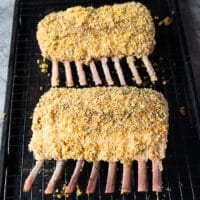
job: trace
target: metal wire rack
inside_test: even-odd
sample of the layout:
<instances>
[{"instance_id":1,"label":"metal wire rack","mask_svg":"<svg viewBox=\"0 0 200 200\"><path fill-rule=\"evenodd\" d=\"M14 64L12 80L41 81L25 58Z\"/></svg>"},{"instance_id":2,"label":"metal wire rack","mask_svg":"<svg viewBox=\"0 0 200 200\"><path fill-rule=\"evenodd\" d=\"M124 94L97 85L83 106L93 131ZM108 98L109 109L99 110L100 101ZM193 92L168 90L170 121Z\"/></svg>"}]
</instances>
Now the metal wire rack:
<instances>
[{"instance_id":1,"label":"metal wire rack","mask_svg":"<svg viewBox=\"0 0 200 200\"><path fill-rule=\"evenodd\" d=\"M200 157L198 154L200 151L198 108L196 102L196 97L190 72L191 68L184 39L181 35L181 26L176 5L173 1L161 0L154 0L150 1L141 1L151 10L154 17L158 15L160 20L167 16L174 18L174 23L167 27L158 25L159 20L155 20L157 34L156 35L157 46L151 58L158 74L159 80L156 84L152 84L147 77L144 68L140 68L139 71L145 78L142 87L151 87L164 93L169 103L170 113L170 130L168 140L167 156L163 164L164 168L163 175L163 192L157 194L152 192L142 193L136 192L136 185L137 173L133 178L134 190L131 194L125 195L120 195L121 165L118 166L117 189L115 194L111 195L105 195L104 191L107 169L107 163L103 163L96 193L90 196L84 194L77 196L75 192L68 198L63 197L63 199L118 199L151 200L155 199L164 200L195 200L200 199ZM41 95L50 88L50 81L47 75L41 73L37 63L37 59L41 59L40 52L36 39L36 35L37 23L47 14L53 11L62 10L75 5L93 6L97 7L104 4L110 4L123 1L115 1L107 0L103 1L85 0L70 0L66 1L60 0L16 0L13 30L13 34L9 70L9 78L7 90L7 103L5 109L7 116L4 123L3 134L3 147L1 153L3 164L1 171L1 199L6 200L40 200L57 199L56 196L42 194L55 166L55 161L50 161L46 162L31 191L27 194L23 193L22 188L25 179L34 163L34 159L32 154L28 152L28 146L31 136L31 117L33 110ZM79 180L79 187L84 191L91 167L91 164L87 163ZM65 168L65 172L62 179L59 184L58 188L68 181L73 170L74 162L68 161ZM130 86L136 84L131 78L128 68L122 59L122 64L126 73L126 78ZM119 84L113 69L112 74L116 85ZM148 163L149 175L151 170L151 163ZM92 80L89 80L90 86L93 86ZM137 169L136 162L133 169ZM138 65L142 65L138 60ZM61 75L63 70L61 66Z\"/></svg>"}]
</instances>

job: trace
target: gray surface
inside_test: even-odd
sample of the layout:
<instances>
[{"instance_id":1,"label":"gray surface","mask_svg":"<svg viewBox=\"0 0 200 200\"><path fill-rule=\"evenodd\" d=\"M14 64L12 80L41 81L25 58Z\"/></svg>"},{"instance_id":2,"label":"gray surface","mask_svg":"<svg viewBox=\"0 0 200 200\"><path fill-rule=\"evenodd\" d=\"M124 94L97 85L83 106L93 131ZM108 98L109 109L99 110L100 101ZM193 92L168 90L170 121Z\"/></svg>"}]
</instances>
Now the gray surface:
<instances>
[{"instance_id":1,"label":"gray surface","mask_svg":"<svg viewBox=\"0 0 200 200\"><path fill-rule=\"evenodd\" d=\"M4 103L6 91L6 85L7 77L8 65L10 46L11 32L13 13L14 4L14 0L1 0L0 3L0 116L2 116L2 115L4 108ZM0 119L0 133L1 133L2 121L1 117ZM0 145L1 143L1 135L0 136Z\"/></svg>"},{"instance_id":2,"label":"gray surface","mask_svg":"<svg viewBox=\"0 0 200 200\"><path fill-rule=\"evenodd\" d=\"M199 103L200 101L200 53L200 20L199 16L200 12L200 1L198 0L179 0L179 5L181 13L181 16L184 28L187 41L188 48L192 65L196 88L198 93Z\"/></svg>"},{"instance_id":3,"label":"gray surface","mask_svg":"<svg viewBox=\"0 0 200 200\"><path fill-rule=\"evenodd\" d=\"M200 84L197 83L200 79L200 59L199 61L200 55L200 18L197 16L200 12L200 0L180 0L180 6L182 13L182 19L188 43L188 46L190 54L193 67L194 74L196 82L196 85L198 92L200 98ZM0 115L2 115L4 108L4 102L6 90L6 86L7 74L10 45L11 31L13 11L14 4L14 0L1 0L0 3ZM2 126L2 120L0 120L0 130Z\"/></svg>"}]
</instances>

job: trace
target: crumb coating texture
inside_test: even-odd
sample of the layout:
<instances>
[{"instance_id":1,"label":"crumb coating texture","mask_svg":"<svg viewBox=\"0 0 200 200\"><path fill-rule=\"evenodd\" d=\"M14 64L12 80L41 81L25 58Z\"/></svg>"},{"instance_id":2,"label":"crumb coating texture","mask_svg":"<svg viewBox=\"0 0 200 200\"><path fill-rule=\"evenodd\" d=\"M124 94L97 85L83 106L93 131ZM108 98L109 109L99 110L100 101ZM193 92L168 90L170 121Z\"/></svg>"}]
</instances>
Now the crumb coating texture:
<instances>
[{"instance_id":1,"label":"crumb coating texture","mask_svg":"<svg viewBox=\"0 0 200 200\"><path fill-rule=\"evenodd\" d=\"M123 163L129 163L134 160L143 159L155 160L159 162L165 157L165 152L167 140L168 126L168 106L166 101L162 94L150 89L138 89L134 87L97 87L93 88L88 88L80 89L52 88L42 96L34 111L32 126L33 135L29 145L29 149L34 152L36 160L48 160L53 159L57 160L78 159L83 159L89 161L95 161L99 160L110 161L119 161Z\"/></svg>"},{"instance_id":2,"label":"crumb coating texture","mask_svg":"<svg viewBox=\"0 0 200 200\"><path fill-rule=\"evenodd\" d=\"M79 6L70 8L64 11L54 12L48 15L41 20L38 25L37 37L42 54L46 59L62 61L67 59L71 61L80 60L87 64L94 59L99 59L102 57L110 57L114 55L121 57L128 56L132 56L140 58L144 55L148 55L153 52L155 44L155 27L150 12L143 4L134 2L117 4L110 6L106 5L98 8L88 7L83 7Z\"/></svg>"}]
</instances>

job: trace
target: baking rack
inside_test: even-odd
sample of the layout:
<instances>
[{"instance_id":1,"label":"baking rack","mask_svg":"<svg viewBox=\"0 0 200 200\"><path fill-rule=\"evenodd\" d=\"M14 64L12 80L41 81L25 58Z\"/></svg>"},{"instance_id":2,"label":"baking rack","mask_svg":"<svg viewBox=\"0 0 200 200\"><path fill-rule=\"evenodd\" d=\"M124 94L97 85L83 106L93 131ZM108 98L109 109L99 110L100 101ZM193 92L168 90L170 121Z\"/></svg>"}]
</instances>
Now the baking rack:
<instances>
[{"instance_id":1,"label":"baking rack","mask_svg":"<svg viewBox=\"0 0 200 200\"><path fill-rule=\"evenodd\" d=\"M154 65L160 80L155 84L151 83L143 67L139 68L139 73L142 74L144 84L140 87L150 87L163 92L169 103L170 117L170 128L168 140L168 146L166 154L166 158L163 162L164 169L163 174L163 192L157 194L153 192L141 193L136 192L136 184L137 174L133 177L134 191L127 195L120 195L120 189L122 166L118 165L117 187L116 192L111 195L104 194L107 169L107 163L102 163L99 181L95 195L88 196L84 193L78 197L74 192L68 199L106 199L163 200L195 200L200 199L200 157L197 152L200 152L200 141L199 139L200 127L199 109L191 71L191 66L176 1L168 0L153 0L149 1L142 1L151 11L153 17L158 16L160 19L155 19L156 29L156 39L157 43L156 48L153 54L150 58ZM16 0L15 7L12 40L9 67L5 112L7 113L2 131L3 137L2 141L0 175L0 184L1 188L0 199L7 200L39 200L58 199L53 195L44 195L43 192L55 166L55 161L47 161L29 193L23 193L22 188L25 179L35 162L33 156L28 150L28 144L32 135L31 128L31 118L33 110L41 95L50 88L50 79L48 75L41 73L36 60L42 60L36 38L37 23L46 15L52 11L63 10L69 7L78 5L99 7L104 4L111 4L125 1L117 1L71 0L63 1L65 0ZM74 165L74 161L69 160L66 165L63 177L59 183L57 188L61 188L64 183L68 181L72 172ZM82 173L78 184L82 191L84 191L88 180L91 164L87 163ZM123 58L121 63L126 74L126 78L129 85L136 85L130 76L130 72ZM173 23L168 26L158 26L158 22L166 16L173 18ZM116 85L120 85L114 70L112 70L112 75ZM93 82L89 79L89 87L93 86ZM63 74L63 66L60 66L60 73ZM149 173L152 165L148 162ZM65 77L61 76L62 84ZM89 70L86 69L89 78ZM136 171L136 166L133 162L135 171ZM136 64L141 65L139 60ZM113 67L110 62L110 67Z\"/></svg>"}]
</instances>

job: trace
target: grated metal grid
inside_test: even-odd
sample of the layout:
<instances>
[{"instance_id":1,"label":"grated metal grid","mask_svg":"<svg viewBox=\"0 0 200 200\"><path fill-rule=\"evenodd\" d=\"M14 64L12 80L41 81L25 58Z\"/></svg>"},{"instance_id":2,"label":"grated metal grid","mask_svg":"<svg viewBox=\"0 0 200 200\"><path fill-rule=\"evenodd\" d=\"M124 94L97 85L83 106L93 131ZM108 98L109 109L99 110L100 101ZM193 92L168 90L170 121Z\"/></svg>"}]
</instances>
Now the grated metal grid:
<instances>
[{"instance_id":1,"label":"grated metal grid","mask_svg":"<svg viewBox=\"0 0 200 200\"><path fill-rule=\"evenodd\" d=\"M196 103L195 94L193 87L193 80L191 79L189 58L187 56L187 50L180 35L181 28L179 22L179 17L174 2L165 0L153 0L149 1L142 1L152 12L152 16L159 16L161 20L166 16L170 16L174 18L174 23L168 27L158 26L158 21L155 20L157 35L156 33L157 46L151 58L159 77L159 81L154 85L150 83L144 68L140 68L139 72L146 78L142 87L151 87L164 93L169 103L170 113L170 126L169 139L167 151L167 156L163 163L164 168L163 175L163 192L158 194L152 192L144 193L135 192L137 187L137 173L135 173L133 178L134 192L127 195L120 195L120 189L122 166L118 164L117 186L116 193L112 195L104 195L104 191L107 169L107 163L102 164L101 173L96 192L94 195L88 196L84 194L77 197L75 193L68 198L63 197L63 199L118 199L151 200L155 199L164 200L196 200L200 199L200 157L197 152L200 152L199 129L198 107L195 107ZM28 146L31 136L31 116L34 108L40 96L50 88L50 78L45 74L41 73L36 61L41 58L35 35L38 21L47 14L53 11L60 10L76 5L93 6L98 6L115 2L125 2L123 1L111 1L73 0L48 0L44 1L40 0L35 1L31 0L18 0L16 1L11 54L10 60L7 102L5 111L8 115L4 122L3 137L3 147L1 153L4 164L1 173L2 178L1 187L1 199L6 200L39 200L58 199L51 195L44 195L43 192L55 166L55 161L46 162L41 172L38 176L30 193L23 193L22 189L24 181L35 162L32 154L28 152ZM68 181L73 170L74 161L67 161L64 174L57 188L61 188L64 183ZM84 191L88 180L91 164L87 163L79 180L79 187ZM136 85L130 76L127 65L122 59L122 64L125 70L129 85ZM113 69L112 74L115 79L115 85L119 84ZM150 175L149 180L151 179L151 164L149 161L148 170ZM137 165L134 161L134 171L137 172ZM184 108L185 114L180 112L180 108ZM89 78L90 86L94 85ZM142 65L139 60L137 65ZM61 73L63 73L63 69L61 65ZM43 91L39 90L42 85ZM111 68L113 68L112 64L110 63Z\"/></svg>"}]
</instances>

